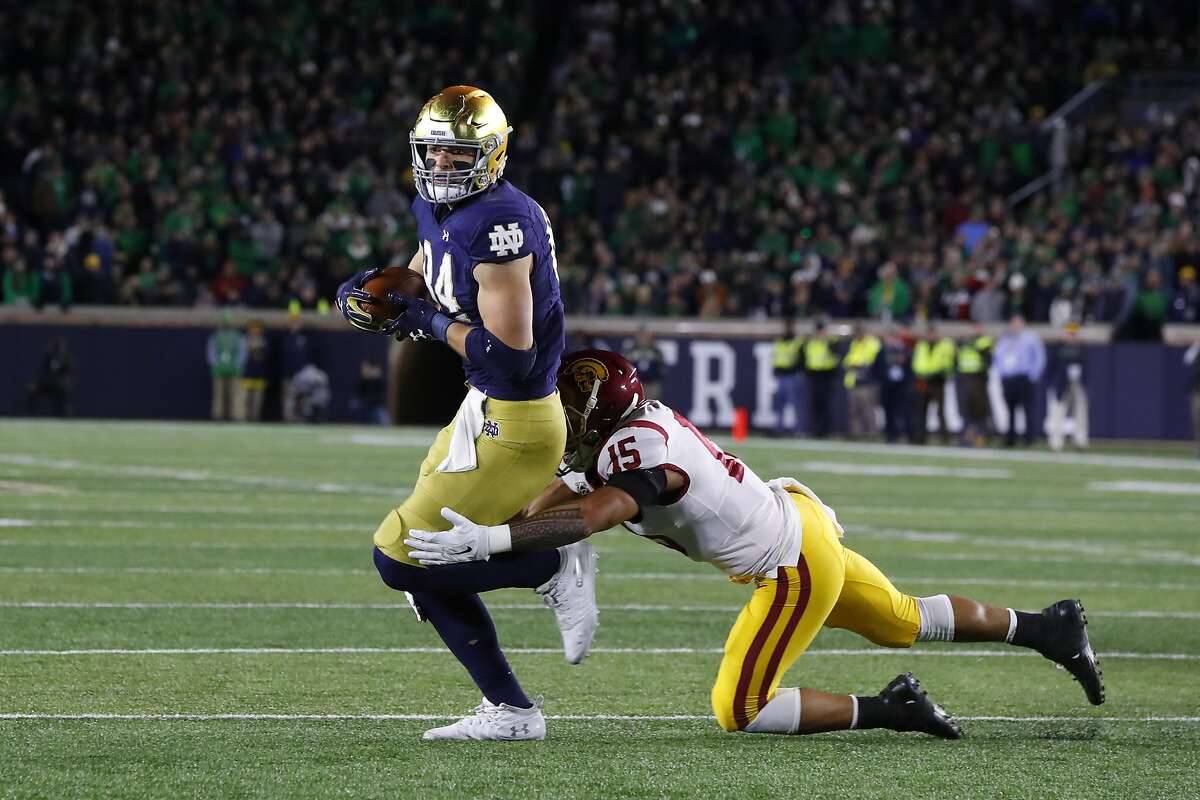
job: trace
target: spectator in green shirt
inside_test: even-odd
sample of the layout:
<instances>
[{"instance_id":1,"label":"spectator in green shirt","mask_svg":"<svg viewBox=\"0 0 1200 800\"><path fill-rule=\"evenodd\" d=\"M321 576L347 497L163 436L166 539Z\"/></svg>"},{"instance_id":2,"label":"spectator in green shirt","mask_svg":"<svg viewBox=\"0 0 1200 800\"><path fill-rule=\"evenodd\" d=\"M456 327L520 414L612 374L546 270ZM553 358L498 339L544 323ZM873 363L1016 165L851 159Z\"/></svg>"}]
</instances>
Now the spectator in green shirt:
<instances>
[{"instance_id":1,"label":"spectator in green shirt","mask_svg":"<svg viewBox=\"0 0 1200 800\"><path fill-rule=\"evenodd\" d=\"M235 418L234 409L243 408L240 379L247 357L247 351L244 335L234 327L231 314L227 311L223 314L221 326L209 336L207 347L207 358L212 378L212 393L211 416L214 420L229 420Z\"/></svg>"},{"instance_id":2,"label":"spectator in green shirt","mask_svg":"<svg viewBox=\"0 0 1200 800\"><path fill-rule=\"evenodd\" d=\"M878 273L879 279L871 288L868 295L868 312L870 316L888 319L902 319L907 315L911 307L911 290L907 282L899 276L895 262L888 261L881 266Z\"/></svg>"}]
</instances>

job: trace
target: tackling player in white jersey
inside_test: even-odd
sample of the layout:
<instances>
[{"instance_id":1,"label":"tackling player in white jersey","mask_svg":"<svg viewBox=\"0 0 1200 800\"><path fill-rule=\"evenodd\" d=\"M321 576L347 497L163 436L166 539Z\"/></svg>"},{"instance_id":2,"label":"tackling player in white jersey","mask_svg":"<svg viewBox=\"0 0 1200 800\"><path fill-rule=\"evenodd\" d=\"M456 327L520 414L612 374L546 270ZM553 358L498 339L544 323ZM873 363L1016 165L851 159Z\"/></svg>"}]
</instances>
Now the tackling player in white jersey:
<instances>
[{"instance_id":1,"label":"tackling player in white jersey","mask_svg":"<svg viewBox=\"0 0 1200 800\"><path fill-rule=\"evenodd\" d=\"M808 688L777 688L784 671L806 650L822 626L849 629L882 646L909 647L917 641L994 641L1029 647L1066 668L1081 683L1090 702L1099 705L1104 699L1101 673L1088 640L1082 606L1075 600L1062 600L1037 613L1026 613L945 594L917 598L900 592L871 562L843 545L837 515L808 488L788 477L765 482L733 455L723 452L682 416L661 403L646 399L633 365L609 351L584 350L565 357L557 380L569 426L564 477L553 482L517 519L505 525L481 526L449 509L442 510L453 530L434 534L411 530L406 542L411 557L430 567L486 558L501 552L555 548L621 524L635 533L724 570L733 580L757 587L731 629L711 697L716 720L725 730L790 734L857 728L885 728L959 739L960 727L927 696L911 673L898 676L875 696L835 695Z\"/></svg>"}]
</instances>

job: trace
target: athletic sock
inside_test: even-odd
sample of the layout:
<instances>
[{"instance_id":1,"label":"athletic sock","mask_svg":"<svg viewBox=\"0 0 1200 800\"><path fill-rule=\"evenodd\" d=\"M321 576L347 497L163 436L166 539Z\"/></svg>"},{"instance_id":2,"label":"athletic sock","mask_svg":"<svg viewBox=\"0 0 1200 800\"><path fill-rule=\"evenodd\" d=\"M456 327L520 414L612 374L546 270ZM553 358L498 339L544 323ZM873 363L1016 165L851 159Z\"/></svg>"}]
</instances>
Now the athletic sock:
<instances>
[{"instance_id":1,"label":"athletic sock","mask_svg":"<svg viewBox=\"0 0 1200 800\"><path fill-rule=\"evenodd\" d=\"M1012 621L1008 642L1013 645L1040 650L1045 646L1048 634L1046 619L1039 613L1022 612L1009 609Z\"/></svg>"},{"instance_id":2,"label":"athletic sock","mask_svg":"<svg viewBox=\"0 0 1200 800\"><path fill-rule=\"evenodd\" d=\"M887 702L881 697L862 697L855 695L854 700L854 716L851 722L851 728L862 730L867 730L871 728L886 728L890 730L912 730L911 722L905 719L905 706Z\"/></svg>"},{"instance_id":3,"label":"athletic sock","mask_svg":"<svg viewBox=\"0 0 1200 800\"><path fill-rule=\"evenodd\" d=\"M416 602L449 649L468 671L481 693L493 704L505 704L520 708L530 708L532 704L515 677L499 645L495 627L484 605L478 596L473 594L422 593L414 593Z\"/></svg>"},{"instance_id":4,"label":"athletic sock","mask_svg":"<svg viewBox=\"0 0 1200 800\"><path fill-rule=\"evenodd\" d=\"M895 729L899 718L895 708L884 701L880 696L854 696L855 712L851 727L855 729L867 729L884 728Z\"/></svg>"}]
</instances>

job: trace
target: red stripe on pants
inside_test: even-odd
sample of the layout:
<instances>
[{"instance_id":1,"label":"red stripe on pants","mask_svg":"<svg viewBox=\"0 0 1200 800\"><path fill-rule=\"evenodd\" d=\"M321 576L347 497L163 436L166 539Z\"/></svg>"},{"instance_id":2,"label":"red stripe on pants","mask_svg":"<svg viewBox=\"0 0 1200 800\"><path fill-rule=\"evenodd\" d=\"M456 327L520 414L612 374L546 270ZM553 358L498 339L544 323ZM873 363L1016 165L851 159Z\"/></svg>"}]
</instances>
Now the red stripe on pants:
<instances>
[{"instance_id":1,"label":"red stripe on pants","mask_svg":"<svg viewBox=\"0 0 1200 800\"><path fill-rule=\"evenodd\" d=\"M756 660L764 647L786 603L788 591L788 581L785 569L781 567L777 572L777 583L775 596L763 624L759 629L744 659L734 698L734 716L738 729L743 729L750 723L747 701Z\"/></svg>"},{"instance_id":2,"label":"red stripe on pants","mask_svg":"<svg viewBox=\"0 0 1200 800\"><path fill-rule=\"evenodd\" d=\"M799 594L796 606L785 624L784 630L768 662L758 694L758 706L760 710L768 703L767 694L789 642L805 612L811 593L811 577L805 557L801 554L797 566L800 583Z\"/></svg>"}]
</instances>

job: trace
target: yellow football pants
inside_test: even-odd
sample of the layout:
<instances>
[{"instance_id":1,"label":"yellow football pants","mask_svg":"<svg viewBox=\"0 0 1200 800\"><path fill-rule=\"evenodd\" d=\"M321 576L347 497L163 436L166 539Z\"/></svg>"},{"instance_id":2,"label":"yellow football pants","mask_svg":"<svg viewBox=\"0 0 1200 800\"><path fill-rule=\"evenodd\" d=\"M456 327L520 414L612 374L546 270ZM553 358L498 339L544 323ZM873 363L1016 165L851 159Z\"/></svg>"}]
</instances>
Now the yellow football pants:
<instances>
[{"instance_id":1,"label":"yellow football pants","mask_svg":"<svg viewBox=\"0 0 1200 800\"><path fill-rule=\"evenodd\" d=\"M915 641L920 621L915 597L900 593L869 560L843 546L830 518L813 500L794 492L791 496L801 515L803 533L801 555L796 567L779 567L774 578L756 578L756 589L732 627L725 644L723 659L710 697L719 726L729 731L745 729L774 695L783 674L809 646L822 626L850 629L879 645L908 648Z\"/></svg>"},{"instance_id":2,"label":"yellow football pants","mask_svg":"<svg viewBox=\"0 0 1200 800\"><path fill-rule=\"evenodd\" d=\"M418 566L407 554L403 541L409 528L437 531L447 530L450 526L440 514L442 507L450 507L474 521L486 525L499 524L509 519L553 481L564 452L566 435L565 418L559 397L556 392L543 398L525 401L485 400L485 432L476 439L477 468L467 472L437 472L436 468L447 456L454 427L453 421L439 432L420 468L418 480L411 495L382 521L374 535L374 544L389 558Z\"/></svg>"}]
</instances>

